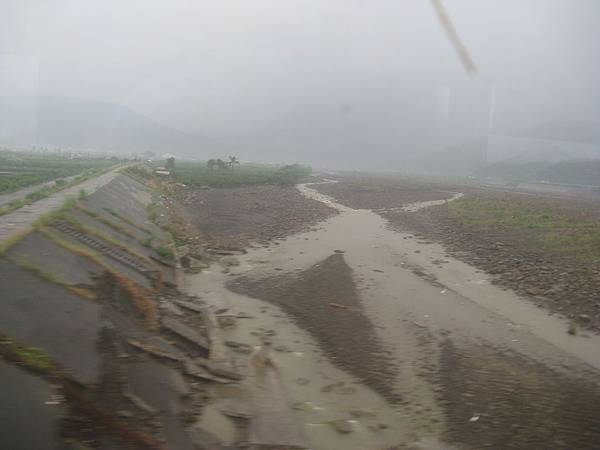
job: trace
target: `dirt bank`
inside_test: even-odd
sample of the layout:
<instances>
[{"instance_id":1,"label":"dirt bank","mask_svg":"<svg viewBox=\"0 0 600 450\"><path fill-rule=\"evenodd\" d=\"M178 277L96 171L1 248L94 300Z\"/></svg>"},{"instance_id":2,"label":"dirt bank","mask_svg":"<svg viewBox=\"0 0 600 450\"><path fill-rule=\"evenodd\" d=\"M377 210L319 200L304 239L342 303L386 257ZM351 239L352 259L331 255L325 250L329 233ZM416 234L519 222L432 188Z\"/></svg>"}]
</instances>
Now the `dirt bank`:
<instances>
[{"instance_id":1,"label":"dirt bank","mask_svg":"<svg viewBox=\"0 0 600 450\"><path fill-rule=\"evenodd\" d=\"M305 198L294 186L261 185L248 187L213 189L204 190L195 188L181 189L177 194L177 199L182 206L184 215L197 229L201 236L203 242L209 245L224 247L244 247L251 242L264 244L273 239L282 238L288 235L305 230L336 213L336 211L319 202Z\"/></svg>"},{"instance_id":2,"label":"dirt bank","mask_svg":"<svg viewBox=\"0 0 600 450\"><path fill-rule=\"evenodd\" d=\"M243 276L230 281L227 286L232 291L271 302L281 307L317 339L331 360L342 368L353 374L387 398L393 401L399 400L392 391L394 374L385 351L378 341L371 323L364 314L360 299L353 278L352 271L346 263L342 254L334 254L304 271L256 279Z\"/></svg>"}]
</instances>

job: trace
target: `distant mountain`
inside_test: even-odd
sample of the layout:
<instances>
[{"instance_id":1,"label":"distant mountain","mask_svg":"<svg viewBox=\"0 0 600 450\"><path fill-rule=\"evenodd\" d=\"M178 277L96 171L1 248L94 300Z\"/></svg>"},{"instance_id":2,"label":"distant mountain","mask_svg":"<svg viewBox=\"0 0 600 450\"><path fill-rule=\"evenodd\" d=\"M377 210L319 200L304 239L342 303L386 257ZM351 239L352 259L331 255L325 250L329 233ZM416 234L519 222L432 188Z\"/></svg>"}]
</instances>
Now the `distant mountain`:
<instances>
[{"instance_id":1,"label":"distant mountain","mask_svg":"<svg viewBox=\"0 0 600 450\"><path fill-rule=\"evenodd\" d=\"M29 109L29 115L36 114L35 121L28 120L29 130L25 133L22 126L9 127L5 126L2 139L5 143L46 145L107 151L143 152L148 150L161 153L171 153L190 156L202 156L207 146L215 146L203 137L170 128L121 105L112 103L51 97L40 97L35 107ZM10 117L1 117L6 114L12 115L14 122L15 112L5 109L0 112L0 118L5 124L10 121ZM11 135L10 129L20 130L17 135Z\"/></svg>"},{"instance_id":2,"label":"distant mountain","mask_svg":"<svg viewBox=\"0 0 600 450\"><path fill-rule=\"evenodd\" d=\"M575 122L552 121L542 123L538 125L524 129L508 130L496 134L502 134L512 136L551 140L576 142L594 144L600 144L600 123L596 122Z\"/></svg>"}]
</instances>

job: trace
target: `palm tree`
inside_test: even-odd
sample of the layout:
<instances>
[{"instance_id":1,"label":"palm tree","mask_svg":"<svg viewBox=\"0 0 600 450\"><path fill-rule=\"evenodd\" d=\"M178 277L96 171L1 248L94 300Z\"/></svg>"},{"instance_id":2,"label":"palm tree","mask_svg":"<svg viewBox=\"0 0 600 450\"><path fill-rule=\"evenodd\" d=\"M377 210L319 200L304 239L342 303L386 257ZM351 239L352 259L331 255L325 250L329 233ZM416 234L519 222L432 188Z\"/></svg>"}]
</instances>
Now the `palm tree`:
<instances>
[{"instance_id":1,"label":"palm tree","mask_svg":"<svg viewBox=\"0 0 600 450\"><path fill-rule=\"evenodd\" d=\"M233 171L235 163L236 164L240 164L240 163L236 156L229 156L229 162L227 163L230 167L232 171Z\"/></svg>"}]
</instances>

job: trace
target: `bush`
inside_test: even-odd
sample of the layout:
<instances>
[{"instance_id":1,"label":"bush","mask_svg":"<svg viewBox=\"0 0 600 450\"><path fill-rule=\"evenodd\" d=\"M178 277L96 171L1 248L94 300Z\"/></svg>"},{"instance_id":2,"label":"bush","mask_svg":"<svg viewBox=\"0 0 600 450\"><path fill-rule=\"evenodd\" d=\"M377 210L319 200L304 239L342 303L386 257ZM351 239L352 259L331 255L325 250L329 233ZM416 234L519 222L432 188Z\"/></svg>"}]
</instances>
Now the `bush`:
<instances>
[{"instance_id":1,"label":"bush","mask_svg":"<svg viewBox=\"0 0 600 450\"><path fill-rule=\"evenodd\" d=\"M166 259L173 260L175 257L174 251L169 247L165 245L160 245L154 250L158 253L157 254Z\"/></svg>"}]
</instances>

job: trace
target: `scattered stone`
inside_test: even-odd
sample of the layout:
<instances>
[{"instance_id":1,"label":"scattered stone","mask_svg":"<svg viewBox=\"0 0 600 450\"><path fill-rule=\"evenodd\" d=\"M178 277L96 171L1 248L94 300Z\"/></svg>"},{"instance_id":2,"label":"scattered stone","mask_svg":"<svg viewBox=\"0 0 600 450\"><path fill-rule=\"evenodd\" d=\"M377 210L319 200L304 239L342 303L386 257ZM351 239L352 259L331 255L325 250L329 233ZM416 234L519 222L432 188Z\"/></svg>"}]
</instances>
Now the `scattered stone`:
<instances>
[{"instance_id":1,"label":"scattered stone","mask_svg":"<svg viewBox=\"0 0 600 450\"><path fill-rule=\"evenodd\" d=\"M127 418L131 418L134 416L132 412L125 410L120 410L116 413L119 417L127 419Z\"/></svg>"},{"instance_id":2,"label":"scattered stone","mask_svg":"<svg viewBox=\"0 0 600 450\"><path fill-rule=\"evenodd\" d=\"M252 353L253 349L250 345L238 342L232 341L226 341L225 344L227 346L233 350L238 353L244 354L248 354Z\"/></svg>"},{"instance_id":3,"label":"scattered stone","mask_svg":"<svg viewBox=\"0 0 600 450\"><path fill-rule=\"evenodd\" d=\"M199 313L204 313L205 311L205 306L194 303L188 301L180 300L176 300L173 302L179 306L194 312Z\"/></svg>"},{"instance_id":4,"label":"scattered stone","mask_svg":"<svg viewBox=\"0 0 600 450\"><path fill-rule=\"evenodd\" d=\"M352 432L353 431L353 427L351 422L345 419L339 419L341 420L337 420L330 422L330 423L336 431L342 434L347 434Z\"/></svg>"},{"instance_id":5,"label":"scattered stone","mask_svg":"<svg viewBox=\"0 0 600 450\"><path fill-rule=\"evenodd\" d=\"M195 345L204 351L208 352L210 348L208 341L197 332L178 320L168 317L164 317L162 320L162 327L189 342Z\"/></svg>"},{"instance_id":6,"label":"scattered stone","mask_svg":"<svg viewBox=\"0 0 600 450\"><path fill-rule=\"evenodd\" d=\"M236 257L232 256L224 256L226 257L221 258L219 262L223 265L227 267L232 266L238 266L240 265L240 261Z\"/></svg>"},{"instance_id":7,"label":"scattered stone","mask_svg":"<svg viewBox=\"0 0 600 450\"><path fill-rule=\"evenodd\" d=\"M236 317L232 316L218 316L217 319L219 326L223 328L231 328L235 326L237 322L236 321Z\"/></svg>"},{"instance_id":8,"label":"scattered stone","mask_svg":"<svg viewBox=\"0 0 600 450\"><path fill-rule=\"evenodd\" d=\"M128 339L128 343L132 346L138 349L157 357L168 359L175 361L181 361L182 355L172 352L165 351L156 347L156 346L147 343L143 343L134 339Z\"/></svg>"},{"instance_id":9,"label":"scattered stone","mask_svg":"<svg viewBox=\"0 0 600 450\"><path fill-rule=\"evenodd\" d=\"M231 383L231 380L223 377L216 376L210 373L203 367L197 364L189 358L185 358L183 362L183 370L186 375L205 381L210 381L219 383L223 384L227 384Z\"/></svg>"},{"instance_id":10,"label":"scattered stone","mask_svg":"<svg viewBox=\"0 0 600 450\"><path fill-rule=\"evenodd\" d=\"M372 417L376 416L376 414L373 410L365 408L362 408L358 409L354 409L349 411L349 412L352 417L359 418L368 417Z\"/></svg>"},{"instance_id":11,"label":"scattered stone","mask_svg":"<svg viewBox=\"0 0 600 450\"><path fill-rule=\"evenodd\" d=\"M345 384L345 382L341 381L339 382L338 382L326 385L322 387L321 387L320 391L324 393L328 393L332 391L336 388L343 387Z\"/></svg>"}]
</instances>

